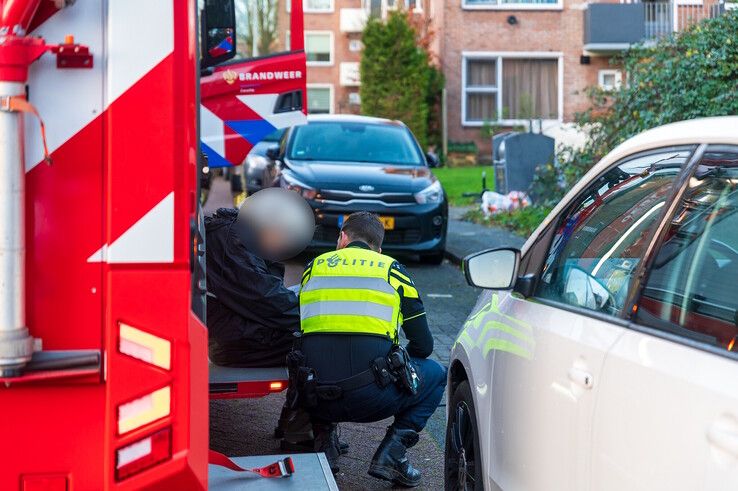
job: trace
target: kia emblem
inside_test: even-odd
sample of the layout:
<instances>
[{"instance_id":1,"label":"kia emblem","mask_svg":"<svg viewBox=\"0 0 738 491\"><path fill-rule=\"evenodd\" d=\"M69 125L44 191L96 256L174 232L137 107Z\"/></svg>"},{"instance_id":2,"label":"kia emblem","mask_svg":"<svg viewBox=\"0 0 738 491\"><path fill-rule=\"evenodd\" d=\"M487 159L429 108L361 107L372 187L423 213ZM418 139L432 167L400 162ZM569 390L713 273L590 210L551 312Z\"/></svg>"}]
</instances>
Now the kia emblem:
<instances>
[{"instance_id":1,"label":"kia emblem","mask_svg":"<svg viewBox=\"0 0 738 491\"><path fill-rule=\"evenodd\" d=\"M373 186L364 184L366 185L361 185L359 186L359 190L365 192L369 192L374 191L375 188Z\"/></svg>"}]
</instances>

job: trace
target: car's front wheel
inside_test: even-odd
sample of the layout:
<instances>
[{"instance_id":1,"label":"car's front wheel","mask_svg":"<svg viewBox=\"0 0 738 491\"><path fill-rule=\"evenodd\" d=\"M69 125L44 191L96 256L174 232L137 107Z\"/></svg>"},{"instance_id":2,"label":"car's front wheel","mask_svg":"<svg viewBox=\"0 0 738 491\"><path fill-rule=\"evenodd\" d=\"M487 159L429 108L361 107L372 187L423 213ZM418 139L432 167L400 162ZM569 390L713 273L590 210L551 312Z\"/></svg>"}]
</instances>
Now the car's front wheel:
<instances>
[{"instance_id":1,"label":"car's front wheel","mask_svg":"<svg viewBox=\"0 0 738 491\"><path fill-rule=\"evenodd\" d=\"M484 490L482 478L478 431L471 389L468 381L463 381L458 386L452 396L449 408L449 417L447 422L445 452L445 487L446 491L457 490Z\"/></svg>"}]
</instances>

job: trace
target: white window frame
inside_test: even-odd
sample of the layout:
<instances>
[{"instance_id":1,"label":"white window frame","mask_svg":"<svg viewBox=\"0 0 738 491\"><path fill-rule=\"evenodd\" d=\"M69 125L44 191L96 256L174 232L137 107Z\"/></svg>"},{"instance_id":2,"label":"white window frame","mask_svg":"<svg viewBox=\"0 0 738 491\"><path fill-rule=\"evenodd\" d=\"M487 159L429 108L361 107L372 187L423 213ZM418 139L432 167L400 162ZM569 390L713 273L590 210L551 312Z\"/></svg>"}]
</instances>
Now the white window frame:
<instances>
[{"instance_id":1,"label":"white window frame","mask_svg":"<svg viewBox=\"0 0 738 491\"><path fill-rule=\"evenodd\" d=\"M348 47L349 51L349 52L356 53L360 53L363 49L364 48L363 43L361 39L349 39ZM358 49L353 49L353 47L355 47Z\"/></svg>"},{"instance_id":2,"label":"white window frame","mask_svg":"<svg viewBox=\"0 0 738 491\"><path fill-rule=\"evenodd\" d=\"M401 7L406 8L410 11L418 14L423 12L423 0L417 0L414 8L409 9L409 0L394 0L394 4L390 6L389 4L389 0L381 0L381 16L385 20L389 12L396 11ZM361 7L369 13L371 10L371 0L362 0L362 5Z\"/></svg>"},{"instance_id":3,"label":"white window frame","mask_svg":"<svg viewBox=\"0 0 738 491\"><path fill-rule=\"evenodd\" d=\"M563 0L559 0L555 3L545 4L517 3L507 4L492 4L484 5L467 3L467 0L462 0L462 9L465 10L539 10L563 10Z\"/></svg>"},{"instance_id":4,"label":"white window frame","mask_svg":"<svg viewBox=\"0 0 738 491\"><path fill-rule=\"evenodd\" d=\"M303 13L333 13L335 10L335 0L330 0L330 7L326 9L319 9L308 8L307 4L309 3L309 0L303 0Z\"/></svg>"},{"instance_id":5,"label":"white window frame","mask_svg":"<svg viewBox=\"0 0 738 491\"><path fill-rule=\"evenodd\" d=\"M418 13L418 14L423 12L423 0L416 0L415 2L415 6L412 10L413 13ZM409 5L409 1L405 0L405 5Z\"/></svg>"},{"instance_id":6,"label":"white window frame","mask_svg":"<svg viewBox=\"0 0 738 491\"><path fill-rule=\"evenodd\" d=\"M600 69L598 72L598 86L604 90L615 90L619 89L622 85L622 71L615 69ZM604 85L604 78L608 75L615 75L615 86L611 89L606 89Z\"/></svg>"},{"instance_id":7,"label":"white window frame","mask_svg":"<svg viewBox=\"0 0 738 491\"><path fill-rule=\"evenodd\" d=\"M307 57L307 39L308 35L326 35L330 38L329 45L330 46L329 53L330 61L307 61L307 66L320 67L333 66L335 59L335 50L334 35L333 31L321 30L307 30L304 32L305 38L305 51Z\"/></svg>"},{"instance_id":8,"label":"white window frame","mask_svg":"<svg viewBox=\"0 0 738 491\"><path fill-rule=\"evenodd\" d=\"M330 101L329 108L329 114L334 114L335 110L335 91L334 84L328 83L306 83L306 90L313 89L329 89L329 97ZM309 113L309 103L306 109Z\"/></svg>"},{"instance_id":9,"label":"white window frame","mask_svg":"<svg viewBox=\"0 0 738 491\"><path fill-rule=\"evenodd\" d=\"M557 109L558 117L554 119L543 119L544 123L563 122L564 90L564 58L562 52L477 52L463 51L461 65L461 123L463 127L480 127L484 125L485 121L468 121L466 113L467 92L478 93L495 93L497 97L497 106L498 120L488 122L505 126L512 126L528 124L529 119L502 119L503 108L502 97L504 89L503 82L503 71L504 59L556 59L558 63L558 94ZM467 69L468 60L496 60L496 88L473 88L469 91L466 84Z\"/></svg>"},{"instance_id":10,"label":"white window frame","mask_svg":"<svg viewBox=\"0 0 738 491\"><path fill-rule=\"evenodd\" d=\"M307 0L303 0L303 13L333 13L335 10L335 0L330 0L330 7L327 9L312 9L307 7ZM285 8L287 13L291 13L291 0L285 0Z\"/></svg>"}]
</instances>

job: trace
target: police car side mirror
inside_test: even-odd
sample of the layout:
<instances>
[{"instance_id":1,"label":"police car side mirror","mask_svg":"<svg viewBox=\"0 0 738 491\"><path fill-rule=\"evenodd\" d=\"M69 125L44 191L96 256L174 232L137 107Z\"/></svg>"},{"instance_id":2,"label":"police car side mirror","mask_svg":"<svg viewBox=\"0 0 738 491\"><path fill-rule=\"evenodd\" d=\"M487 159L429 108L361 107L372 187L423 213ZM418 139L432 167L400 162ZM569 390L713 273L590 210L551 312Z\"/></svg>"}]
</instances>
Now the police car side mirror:
<instances>
[{"instance_id":1,"label":"police car side mirror","mask_svg":"<svg viewBox=\"0 0 738 491\"><path fill-rule=\"evenodd\" d=\"M488 289L503 290L512 288L516 283L520 259L520 250L511 248L499 248L484 251L467 256L463 262L463 269L468 283L472 286Z\"/></svg>"},{"instance_id":2,"label":"police car side mirror","mask_svg":"<svg viewBox=\"0 0 738 491\"><path fill-rule=\"evenodd\" d=\"M201 33L201 60L200 64L201 70L205 68L219 64L233 58L236 54L236 25L234 0L204 0L204 8L200 11Z\"/></svg>"}]
</instances>

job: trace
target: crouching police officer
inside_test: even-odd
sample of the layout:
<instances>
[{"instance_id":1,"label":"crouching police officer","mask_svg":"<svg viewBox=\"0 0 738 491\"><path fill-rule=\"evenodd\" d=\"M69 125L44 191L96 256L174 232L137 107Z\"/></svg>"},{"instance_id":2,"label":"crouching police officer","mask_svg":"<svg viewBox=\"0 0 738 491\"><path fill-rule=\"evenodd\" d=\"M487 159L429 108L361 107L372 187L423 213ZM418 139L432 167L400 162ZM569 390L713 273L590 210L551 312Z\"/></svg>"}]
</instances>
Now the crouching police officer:
<instances>
[{"instance_id":1,"label":"crouching police officer","mask_svg":"<svg viewBox=\"0 0 738 491\"><path fill-rule=\"evenodd\" d=\"M301 337L290 359L295 399L310 412L314 430L316 451L324 451L335 473L340 451L335 429L338 422L373 422L394 416L394 420L374 455L369 470L369 475L405 486L418 486L421 473L410 465L405 452L419 441L419 433L440 402L446 382L446 368L427 358L433 351L433 339L428 327L424 308L418 292L403 266L392 258L380 253L385 230L376 215L360 211L349 216L343 225L335 252L324 253L308 265L303 275L300 293ZM398 330L401 326L409 342L405 348L398 345Z\"/></svg>"}]
</instances>

